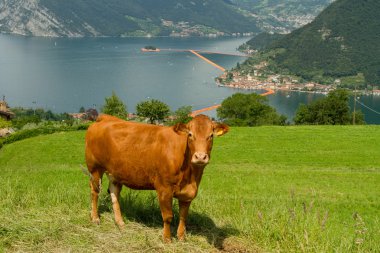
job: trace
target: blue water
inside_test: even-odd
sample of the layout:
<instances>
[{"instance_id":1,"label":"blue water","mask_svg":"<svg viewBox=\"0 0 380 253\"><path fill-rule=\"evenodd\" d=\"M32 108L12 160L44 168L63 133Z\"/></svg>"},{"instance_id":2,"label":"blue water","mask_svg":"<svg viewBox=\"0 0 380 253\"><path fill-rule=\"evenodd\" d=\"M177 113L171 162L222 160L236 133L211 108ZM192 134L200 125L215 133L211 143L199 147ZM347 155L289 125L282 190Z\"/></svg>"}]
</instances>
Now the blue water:
<instances>
[{"instance_id":1,"label":"blue water","mask_svg":"<svg viewBox=\"0 0 380 253\"><path fill-rule=\"evenodd\" d=\"M249 92L241 90L219 87L215 84L214 79L222 72L189 52L178 52L162 51L158 53L142 53L139 49L147 45L153 45L160 48L183 49L195 49L209 51L218 51L228 53L236 53L236 48L250 38L134 38L82 38L78 39L58 38L36 38L0 35L0 96L5 95L9 106L40 107L58 112L77 112L81 106L100 109L104 102L104 98L111 95L113 90L127 105L128 111L134 112L137 103L147 99L154 98L165 102L174 110L183 105L192 105L194 110L220 103L225 98L236 92ZM268 97L271 105L275 107L278 111L292 118L299 103L307 103L321 96L317 94L295 93L279 93ZM208 54L207 57L225 68L230 68L245 59L241 57ZM380 111L380 97L363 97L362 102ZM380 124L380 116L363 108L367 122ZM215 112L210 114L215 117Z\"/></svg>"}]
</instances>

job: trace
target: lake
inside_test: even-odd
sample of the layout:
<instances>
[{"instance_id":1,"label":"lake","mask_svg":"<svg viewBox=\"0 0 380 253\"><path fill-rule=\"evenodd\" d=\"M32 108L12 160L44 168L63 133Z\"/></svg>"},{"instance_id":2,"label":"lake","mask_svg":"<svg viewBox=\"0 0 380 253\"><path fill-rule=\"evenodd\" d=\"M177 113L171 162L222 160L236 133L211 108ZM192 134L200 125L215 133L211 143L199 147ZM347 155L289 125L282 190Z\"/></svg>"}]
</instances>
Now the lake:
<instances>
[{"instance_id":1,"label":"lake","mask_svg":"<svg viewBox=\"0 0 380 253\"><path fill-rule=\"evenodd\" d=\"M236 53L236 48L250 38L83 38L76 39L62 38L40 38L0 35L0 95L5 95L10 106L39 107L57 112L77 112L82 105L86 108L93 107L100 109L106 96L110 96L113 90L125 102L130 112L134 112L136 104L144 100L153 98L158 99L166 103L174 110L183 105L191 105L194 110L220 103L225 98L236 92L253 92L222 87L218 87L213 80L222 72L189 52L162 51L155 53L143 53L139 50L146 45L152 45L159 48L174 49L191 49L229 53ZM278 111L291 119L296 109L300 103L308 103L323 95L316 94L279 92L268 97L270 105L274 106ZM243 57L210 54L206 54L207 58L226 68L234 67L236 63L244 61ZM380 97L364 96L359 101L380 112ZM380 124L380 119L379 115L359 105L357 106L364 111L367 123Z\"/></svg>"}]
</instances>

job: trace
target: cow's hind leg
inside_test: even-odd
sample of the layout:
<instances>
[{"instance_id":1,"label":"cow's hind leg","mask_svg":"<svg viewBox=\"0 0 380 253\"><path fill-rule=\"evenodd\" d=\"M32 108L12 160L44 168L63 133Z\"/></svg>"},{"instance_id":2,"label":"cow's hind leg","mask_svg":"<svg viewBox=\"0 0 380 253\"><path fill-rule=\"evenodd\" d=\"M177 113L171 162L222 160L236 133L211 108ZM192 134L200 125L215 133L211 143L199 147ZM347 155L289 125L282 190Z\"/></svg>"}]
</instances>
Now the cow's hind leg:
<instances>
[{"instance_id":1,"label":"cow's hind leg","mask_svg":"<svg viewBox=\"0 0 380 253\"><path fill-rule=\"evenodd\" d=\"M177 236L179 240L183 241L185 239L186 231L186 221L188 214L189 209L191 202L189 202L179 201L179 211L180 219L178 228L177 232Z\"/></svg>"},{"instance_id":2,"label":"cow's hind leg","mask_svg":"<svg viewBox=\"0 0 380 253\"><path fill-rule=\"evenodd\" d=\"M91 193L91 221L97 224L100 224L100 219L98 213L98 197L100 192L101 186L101 181L103 173L102 173L98 170L93 170L91 173L90 183Z\"/></svg>"},{"instance_id":3,"label":"cow's hind leg","mask_svg":"<svg viewBox=\"0 0 380 253\"><path fill-rule=\"evenodd\" d=\"M109 179L109 189L108 189L111 196L111 197L113 208L115 219L116 224L120 227L118 228L124 228L125 224L122 218L119 201L120 197L120 192L122 188L122 185L114 181L111 175L107 175Z\"/></svg>"}]
</instances>

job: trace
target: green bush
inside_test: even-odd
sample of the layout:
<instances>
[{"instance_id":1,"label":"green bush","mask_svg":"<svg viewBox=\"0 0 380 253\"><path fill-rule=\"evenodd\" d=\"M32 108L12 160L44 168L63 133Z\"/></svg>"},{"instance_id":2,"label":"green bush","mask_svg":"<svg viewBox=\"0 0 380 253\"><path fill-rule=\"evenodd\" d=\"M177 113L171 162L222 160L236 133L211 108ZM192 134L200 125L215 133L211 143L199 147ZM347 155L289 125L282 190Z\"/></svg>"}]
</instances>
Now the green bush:
<instances>
[{"instance_id":1,"label":"green bush","mask_svg":"<svg viewBox=\"0 0 380 253\"><path fill-rule=\"evenodd\" d=\"M12 110L15 114L15 116L12 120L12 126L17 129L23 129L27 125L38 125L42 122L59 122L57 123L63 122L70 125L74 124L74 119L67 113L54 113L50 110L45 111L44 109L40 108L35 109L19 107L12 108Z\"/></svg>"},{"instance_id":2,"label":"green bush","mask_svg":"<svg viewBox=\"0 0 380 253\"><path fill-rule=\"evenodd\" d=\"M74 131L85 130L89 127L90 123L80 124L76 125L58 124L52 124L52 122L47 122L45 125L30 129L26 129L18 131L15 133L5 138L1 139L0 140L0 149L1 149L3 145L8 144L25 139L41 135L45 135L60 132Z\"/></svg>"},{"instance_id":3,"label":"green bush","mask_svg":"<svg viewBox=\"0 0 380 253\"><path fill-rule=\"evenodd\" d=\"M4 118L0 118L0 129L5 128L7 128L12 126L12 123L3 119Z\"/></svg>"}]
</instances>

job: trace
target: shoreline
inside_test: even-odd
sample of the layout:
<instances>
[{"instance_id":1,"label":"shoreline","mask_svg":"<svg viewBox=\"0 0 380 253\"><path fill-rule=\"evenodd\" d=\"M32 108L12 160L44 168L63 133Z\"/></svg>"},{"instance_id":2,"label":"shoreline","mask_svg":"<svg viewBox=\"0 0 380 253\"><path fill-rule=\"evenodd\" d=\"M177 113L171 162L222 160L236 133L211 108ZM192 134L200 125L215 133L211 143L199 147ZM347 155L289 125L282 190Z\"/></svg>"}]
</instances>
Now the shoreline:
<instances>
[{"instance_id":1,"label":"shoreline","mask_svg":"<svg viewBox=\"0 0 380 253\"><path fill-rule=\"evenodd\" d=\"M228 35L208 36L206 35L202 36L198 36L190 35L186 36L166 35L135 36L125 35L116 35L112 36L106 35L91 36L83 35L67 36L63 35L59 36L51 35L33 35L25 34L21 33L0 31L0 35L15 36L19 37L32 38L49 38L53 39L64 38L72 39L91 38L144 38L148 39L153 38L209 38L213 39L224 38L249 38L253 36L254 35Z\"/></svg>"},{"instance_id":2,"label":"shoreline","mask_svg":"<svg viewBox=\"0 0 380 253\"><path fill-rule=\"evenodd\" d=\"M329 89L328 91L320 90L309 90L295 89L291 89L280 87L271 87L270 89L274 90L276 93L276 91L289 92L298 92L302 93L319 94L327 95L330 91L335 90L335 88L333 89ZM217 85L220 87L242 90L263 90L268 89L267 87L263 87L253 86L248 87L232 85L227 85L217 82ZM380 90L375 90L371 91L367 90L356 90L356 95L369 96L380 96ZM352 92L355 92L355 90L350 89L346 88L348 90Z\"/></svg>"},{"instance_id":3,"label":"shoreline","mask_svg":"<svg viewBox=\"0 0 380 253\"><path fill-rule=\"evenodd\" d=\"M218 87L224 87L239 90L265 90L266 92L259 95L264 96L266 96L274 94L278 91L281 92L296 93L294 92L300 93L319 94L324 95L326 96L329 92L325 91L315 90L314 91L310 90L289 89L281 88L269 88L254 86L243 88L245 87L238 87L230 85L224 85L218 82L217 83ZM222 105L220 104L219 104L211 106L192 111L190 115L191 116L193 117L201 113L214 110L220 107ZM377 92L372 92L364 91L360 90L362 91L358 91L357 95L368 96L380 96L380 90L375 91Z\"/></svg>"},{"instance_id":4,"label":"shoreline","mask_svg":"<svg viewBox=\"0 0 380 253\"><path fill-rule=\"evenodd\" d=\"M313 90L305 90L293 89L279 88L271 87L273 88L261 87L254 86L248 87L237 87L233 85L226 85L218 83L218 86L228 88L240 90L265 90L269 89L273 91L274 92L270 94L273 94L277 92L275 91L292 92L300 92L304 93L321 94L327 95L329 93L325 91ZM372 94L368 94L366 95L370 95Z\"/></svg>"}]
</instances>

